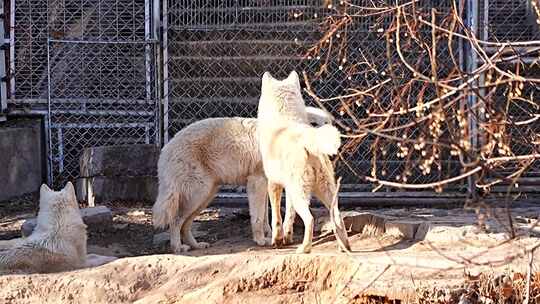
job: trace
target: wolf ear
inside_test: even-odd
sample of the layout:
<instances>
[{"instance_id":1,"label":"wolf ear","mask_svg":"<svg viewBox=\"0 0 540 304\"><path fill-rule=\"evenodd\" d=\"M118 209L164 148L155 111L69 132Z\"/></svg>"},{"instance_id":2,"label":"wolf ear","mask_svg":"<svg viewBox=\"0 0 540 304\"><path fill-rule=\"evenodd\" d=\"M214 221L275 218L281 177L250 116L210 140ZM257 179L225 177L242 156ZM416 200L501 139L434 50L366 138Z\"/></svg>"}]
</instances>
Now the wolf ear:
<instances>
[{"instance_id":1,"label":"wolf ear","mask_svg":"<svg viewBox=\"0 0 540 304\"><path fill-rule=\"evenodd\" d=\"M262 90L264 90L264 88L270 86L271 84L274 80L273 76L268 71L264 73L262 79Z\"/></svg>"},{"instance_id":2,"label":"wolf ear","mask_svg":"<svg viewBox=\"0 0 540 304\"><path fill-rule=\"evenodd\" d=\"M46 193L48 193L52 191L46 184L42 184L40 188L40 196Z\"/></svg>"},{"instance_id":3,"label":"wolf ear","mask_svg":"<svg viewBox=\"0 0 540 304\"><path fill-rule=\"evenodd\" d=\"M289 75L286 80L289 84L294 84L298 87L300 87L300 83L299 76L297 72L293 70Z\"/></svg>"},{"instance_id":4,"label":"wolf ear","mask_svg":"<svg viewBox=\"0 0 540 304\"><path fill-rule=\"evenodd\" d=\"M71 182L67 182L67 183L63 190L61 191L65 192L70 193L70 194L75 192L75 190L73 184Z\"/></svg>"}]
</instances>

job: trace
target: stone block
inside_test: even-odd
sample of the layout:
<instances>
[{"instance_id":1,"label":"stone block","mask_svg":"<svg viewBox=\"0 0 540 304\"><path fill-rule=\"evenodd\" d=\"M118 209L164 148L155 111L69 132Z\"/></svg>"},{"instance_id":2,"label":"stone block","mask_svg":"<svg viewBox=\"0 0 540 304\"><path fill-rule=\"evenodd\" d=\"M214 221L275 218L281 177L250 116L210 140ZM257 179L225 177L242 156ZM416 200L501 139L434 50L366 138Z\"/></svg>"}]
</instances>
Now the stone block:
<instances>
[{"instance_id":1,"label":"stone block","mask_svg":"<svg viewBox=\"0 0 540 304\"><path fill-rule=\"evenodd\" d=\"M385 224L387 220L387 218L379 215L372 214L370 219L368 223L365 224L362 230L362 234L368 236L377 236L381 235L385 233Z\"/></svg>"},{"instance_id":2,"label":"stone block","mask_svg":"<svg viewBox=\"0 0 540 304\"><path fill-rule=\"evenodd\" d=\"M351 231L357 233L363 232L365 226L371 222L374 215L370 213L364 212L350 211L340 212L343 219L346 229Z\"/></svg>"},{"instance_id":3,"label":"stone block","mask_svg":"<svg viewBox=\"0 0 540 304\"><path fill-rule=\"evenodd\" d=\"M365 212L351 211L345 211L340 213L343 219L346 229L354 233L366 233L369 235L376 235L382 233L386 230L384 228L385 218L380 216ZM328 216L324 216L316 220L315 231L320 232L331 232L333 225L330 220Z\"/></svg>"},{"instance_id":4,"label":"stone block","mask_svg":"<svg viewBox=\"0 0 540 304\"><path fill-rule=\"evenodd\" d=\"M415 233L414 238L416 240L423 240L427 237L426 236L431 228L431 223L429 222L424 222L420 224Z\"/></svg>"},{"instance_id":5,"label":"stone block","mask_svg":"<svg viewBox=\"0 0 540 304\"><path fill-rule=\"evenodd\" d=\"M0 201L2 201L39 191L42 181L42 134L39 120L32 120L25 122L20 122L17 120L9 121L0 123Z\"/></svg>"},{"instance_id":6,"label":"stone block","mask_svg":"<svg viewBox=\"0 0 540 304\"><path fill-rule=\"evenodd\" d=\"M157 176L157 163L160 151L158 147L154 145L144 144L139 145L131 145L109 146L93 147L84 149L80 159L80 177L109 176Z\"/></svg>"},{"instance_id":7,"label":"stone block","mask_svg":"<svg viewBox=\"0 0 540 304\"><path fill-rule=\"evenodd\" d=\"M156 176L118 176L114 177L104 176L96 176L98 177L89 178L93 196L96 203L101 203L115 201L142 202L154 203L157 196L158 186L158 181ZM82 178L80 183L78 183L78 195L80 200L86 201L86 197L88 193L88 185Z\"/></svg>"},{"instance_id":8,"label":"stone block","mask_svg":"<svg viewBox=\"0 0 540 304\"><path fill-rule=\"evenodd\" d=\"M83 221L89 228L93 227L97 227L101 229L111 226L113 220L112 213L110 209L104 206L96 206L98 207L85 208L80 210ZM30 218L23 222L21 229L21 233L23 237L28 237L33 231L37 223L36 218Z\"/></svg>"},{"instance_id":9,"label":"stone block","mask_svg":"<svg viewBox=\"0 0 540 304\"><path fill-rule=\"evenodd\" d=\"M390 221L385 223L385 234L401 238L408 239L414 239L417 230L421 223L422 222L402 221Z\"/></svg>"}]
</instances>

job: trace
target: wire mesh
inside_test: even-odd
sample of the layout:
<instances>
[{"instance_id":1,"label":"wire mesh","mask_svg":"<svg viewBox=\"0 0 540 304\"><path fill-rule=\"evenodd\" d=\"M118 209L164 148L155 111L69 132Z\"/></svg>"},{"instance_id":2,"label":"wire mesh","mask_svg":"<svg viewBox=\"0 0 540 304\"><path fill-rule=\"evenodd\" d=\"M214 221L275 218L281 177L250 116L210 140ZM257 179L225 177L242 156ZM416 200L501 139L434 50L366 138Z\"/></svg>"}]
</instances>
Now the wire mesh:
<instances>
[{"instance_id":1,"label":"wire mesh","mask_svg":"<svg viewBox=\"0 0 540 304\"><path fill-rule=\"evenodd\" d=\"M388 61L386 40L377 29L390 25L391 16L387 15L380 17L367 16L359 19L348 30L349 39L345 51L350 57L369 61L371 66L376 66L379 71L360 73L353 79L345 74L337 57L325 62L325 58L316 55L308 56L308 50L325 34L324 19L332 14L328 1L169 1L167 16L167 67L166 86L169 92L166 96L168 123L165 127L169 137L191 122L208 117L229 116L255 116L260 92L260 80L263 73L269 70L274 76L285 77L291 70L306 71L313 80L311 84L321 98L339 96L347 93L348 88L369 87L388 78L379 72L392 63ZM355 173L366 176L374 165L371 161L373 138L369 138L343 153L347 164L339 163L337 174L344 177L344 183L358 184L359 180ZM394 178L404 173L406 162L396 156L397 146L385 147L388 157L377 160L377 167L381 168L386 178ZM441 177L435 174L426 177L416 171L409 173L415 177L411 182L433 181ZM448 1L422 3L428 11L432 7L442 10L450 8ZM339 103L327 103L328 108L335 116L340 117ZM319 77L315 77L323 62L327 63L329 72ZM453 160L443 164L449 174L456 172ZM355 1L356 6L372 6L371 1ZM381 102L385 102L391 92L379 92ZM443 46L440 55L451 60ZM307 94L305 98L308 105L316 105ZM342 118L344 123L351 124L351 119ZM410 53L408 58L415 58L418 54ZM411 130L411 137L419 130ZM426 96L435 93L425 92ZM431 69L427 63L424 68ZM366 110L358 107L359 112ZM395 56L390 60L397 61Z\"/></svg>"},{"instance_id":2,"label":"wire mesh","mask_svg":"<svg viewBox=\"0 0 540 304\"><path fill-rule=\"evenodd\" d=\"M50 80L50 121L52 173L56 184L78 177L79 171L79 158L83 148L95 146L149 143L157 143L158 127L155 88L147 83L155 83L153 77L153 65L147 65L146 59L147 43L82 43L53 41L49 45Z\"/></svg>"},{"instance_id":3,"label":"wire mesh","mask_svg":"<svg viewBox=\"0 0 540 304\"><path fill-rule=\"evenodd\" d=\"M8 108L35 111L50 110L50 172L56 182L78 177L78 157L82 148L97 145L139 143L159 143L162 122L166 141L186 125L207 117L230 116L255 117L260 90L260 78L265 70L277 77L285 77L291 70L306 71L315 92L323 99L343 95L350 87L367 88L388 79L382 72L398 63L395 52L382 34L395 17L390 14L366 14L360 17L348 28L349 42L344 51L365 69L355 71L356 78L345 72L341 56L334 56L328 61L321 55L308 55L310 49L325 34L325 19L336 12L328 5L338 6L340 1L316 0L166 0L156 6L149 0L15 0L14 54L14 89L8 104ZM430 182L460 173L457 158L442 153L441 170L426 175L416 169L410 169L410 160L398 156L401 148L395 144L375 147L375 137L371 136L343 152L344 161L339 163L338 174L344 176L344 183L355 184L359 182L356 173L367 176L376 166L378 177L395 181L407 173L410 183ZM492 41L518 41L538 38L538 0L479 0L479 28L481 38ZM163 28L161 49L150 33L152 9L161 7ZM441 17L452 5L453 1L440 0L434 1L422 0L415 2L419 10L429 12L433 7ZM438 51L441 76L453 64L448 46L438 45ZM418 62L422 72L430 69L425 55L412 52L404 52L406 60ZM338 103L324 103L347 126L353 126L353 121L342 114L343 110ZM421 93L426 99L433 97L435 92L413 85L406 94L415 98ZM395 5L395 1L359 1L350 2L360 7ZM535 108L522 107L511 111L524 119L535 115ZM383 89L377 92L378 103L385 104L392 96L392 90ZM400 87L411 75L399 68L395 71L403 76L393 84ZM515 142L516 151L531 152L531 145ZM412 138L421 136L421 130L410 128L405 134ZM530 139L539 128L535 122L526 133ZM357 107L353 110L360 116L366 114L366 108ZM538 88L532 86L522 91L535 95ZM373 161L373 149L380 149L379 160ZM329 72L317 76L324 62ZM160 114L158 101L162 98L165 112ZM504 90L495 95L504 104ZM306 95L307 105L315 105L314 101ZM159 96L159 85L163 85L163 96ZM415 118L403 116L403 123ZM157 84L158 76L163 76L163 83ZM459 53L457 42L453 51ZM430 33L423 34L428 42ZM163 62L156 59L163 55Z\"/></svg>"},{"instance_id":4,"label":"wire mesh","mask_svg":"<svg viewBox=\"0 0 540 304\"><path fill-rule=\"evenodd\" d=\"M79 176L79 157L85 147L142 143L159 144L159 107L157 91L156 62L158 45L151 33L152 2L148 0L101 0L97 1L51 0L32 0L28 1L16 1L15 20L15 91L10 102L10 109L48 112L48 144L49 174L54 185L60 185Z\"/></svg>"}]
</instances>

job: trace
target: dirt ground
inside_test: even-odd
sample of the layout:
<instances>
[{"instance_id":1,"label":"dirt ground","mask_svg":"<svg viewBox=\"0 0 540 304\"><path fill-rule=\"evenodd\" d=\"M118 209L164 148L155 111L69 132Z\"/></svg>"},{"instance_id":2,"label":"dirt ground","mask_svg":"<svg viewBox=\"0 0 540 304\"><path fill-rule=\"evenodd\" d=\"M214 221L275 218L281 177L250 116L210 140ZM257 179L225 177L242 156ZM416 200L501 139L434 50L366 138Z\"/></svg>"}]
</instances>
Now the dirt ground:
<instances>
[{"instance_id":1,"label":"dirt ground","mask_svg":"<svg viewBox=\"0 0 540 304\"><path fill-rule=\"evenodd\" d=\"M503 278L515 278L518 273L522 281L527 271L528 258L524 253L527 249L538 245L540 230L535 225L540 213L540 207L529 206L512 209L512 219L519 237L509 242L508 218L505 210L491 210L482 225L478 225L478 217L474 210L401 208L370 210L389 218L429 222L432 228L423 240L404 239L388 234L369 235L357 234L350 236L353 252L349 254L339 252L332 238L315 238L314 252L308 255L294 254L296 246L301 240L303 229L299 224L295 230L296 245L281 248L260 248L252 240L247 209L221 208L214 207L204 210L196 220L194 233L197 240L212 243L209 249L191 251L183 255L168 254L168 244L156 246L152 240L155 232L151 225L151 211L149 207L120 204L108 205L114 214L112 227L89 227L88 252L123 257L100 267L56 274L8 275L0 276L0 303L261 303L376 303L394 300L398 302L495 303L500 301L479 301L483 285L477 282L480 276L488 276L491 296L506 303L512 303L510 296L500 296L506 285L497 283ZM9 239L20 236L20 226L24 219L35 215L35 203L31 197L1 206L0 211L0 239ZM537 258L535 253L533 263L535 271ZM314 210L315 215L326 212Z\"/></svg>"}]
</instances>

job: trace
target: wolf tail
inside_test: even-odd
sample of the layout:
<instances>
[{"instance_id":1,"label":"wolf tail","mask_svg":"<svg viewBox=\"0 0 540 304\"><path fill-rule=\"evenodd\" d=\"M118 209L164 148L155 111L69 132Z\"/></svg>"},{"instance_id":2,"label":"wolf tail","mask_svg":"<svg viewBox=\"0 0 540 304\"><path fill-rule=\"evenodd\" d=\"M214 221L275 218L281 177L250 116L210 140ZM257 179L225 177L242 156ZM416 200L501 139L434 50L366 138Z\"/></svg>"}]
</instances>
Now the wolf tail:
<instances>
[{"instance_id":1,"label":"wolf tail","mask_svg":"<svg viewBox=\"0 0 540 304\"><path fill-rule=\"evenodd\" d=\"M310 126L306 126L302 128L303 130L301 138L304 146L309 153L320 155L320 154L329 155L336 155L341 144L341 135L337 128L331 125L327 124L320 127L316 128Z\"/></svg>"},{"instance_id":2,"label":"wolf tail","mask_svg":"<svg viewBox=\"0 0 540 304\"><path fill-rule=\"evenodd\" d=\"M321 126L325 124L331 124L332 122L332 118L329 113L326 112L326 111L319 108L311 107L307 106L306 109L307 116L310 123L313 123L318 126Z\"/></svg>"},{"instance_id":3,"label":"wolf tail","mask_svg":"<svg viewBox=\"0 0 540 304\"><path fill-rule=\"evenodd\" d=\"M177 215L179 210L179 197L178 193L167 191L163 191L159 190L158 196L154 205L152 209L152 214L153 224L155 228L165 228L169 226Z\"/></svg>"}]
</instances>

